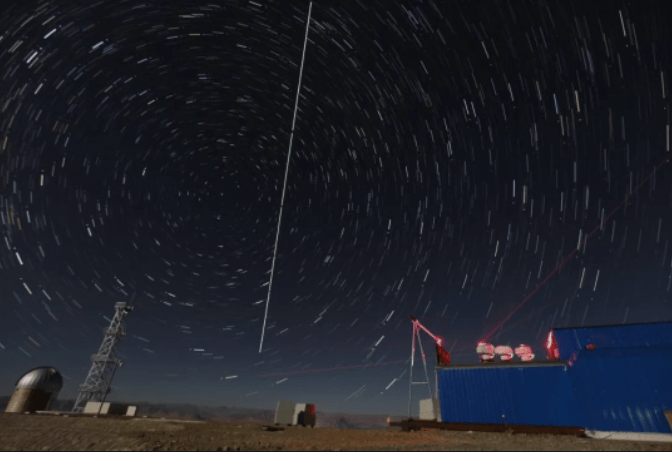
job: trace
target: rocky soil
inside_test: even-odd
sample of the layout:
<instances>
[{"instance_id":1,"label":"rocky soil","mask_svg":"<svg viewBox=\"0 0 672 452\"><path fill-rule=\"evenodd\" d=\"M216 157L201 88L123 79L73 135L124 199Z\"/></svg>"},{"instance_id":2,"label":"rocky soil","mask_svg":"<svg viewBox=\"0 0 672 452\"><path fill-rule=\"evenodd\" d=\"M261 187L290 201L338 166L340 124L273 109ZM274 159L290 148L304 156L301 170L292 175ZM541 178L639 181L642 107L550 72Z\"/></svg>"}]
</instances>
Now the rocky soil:
<instances>
[{"instance_id":1,"label":"rocky soil","mask_svg":"<svg viewBox=\"0 0 672 452\"><path fill-rule=\"evenodd\" d=\"M225 451L268 450L440 450L519 450L523 451L542 450L583 450L588 451L605 450L672 451L672 444L599 440L564 436L469 432L457 432L434 430L402 432L397 428L378 430L288 427L283 431L263 431L261 423L165 420L148 418L98 418L67 416L8 414L3 412L0 416L0 450L106 450L175 451L198 450Z\"/></svg>"}]
</instances>

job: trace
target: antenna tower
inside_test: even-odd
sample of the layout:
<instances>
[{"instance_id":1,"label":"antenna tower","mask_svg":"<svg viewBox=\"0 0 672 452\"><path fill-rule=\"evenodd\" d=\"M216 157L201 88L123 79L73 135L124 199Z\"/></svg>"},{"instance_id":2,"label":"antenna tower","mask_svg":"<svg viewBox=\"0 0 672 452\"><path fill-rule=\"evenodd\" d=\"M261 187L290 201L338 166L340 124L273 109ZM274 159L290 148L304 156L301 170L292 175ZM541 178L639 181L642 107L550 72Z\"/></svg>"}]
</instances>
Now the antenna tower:
<instances>
[{"instance_id":1,"label":"antenna tower","mask_svg":"<svg viewBox=\"0 0 672 452\"><path fill-rule=\"evenodd\" d=\"M442 339L432 333L413 316L409 314L409 317L413 324L412 351L410 361L409 391L408 414L408 420L412 419L411 415L412 411L412 387L415 385L427 385L430 398L432 398L432 394L431 385L427 368L426 357L422 345L420 333L421 330L426 333L440 346L442 342ZM426 381L413 381L413 368L415 359L416 339L419 346L426 378ZM434 397L438 398L438 376L435 369L435 393ZM435 409L435 420L437 417L436 406ZM438 356L437 358L437 366L438 364Z\"/></svg>"},{"instance_id":2,"label":"antenna tower","mask_svg":"<svg viewBox=\"0 0 672 452\"><path fill-rule=\"evenodd\" d=\"M116 358L115 348L125 335L125 321L126 317L133 309L130 303L122 302L115 303L115 315L111 322L109 327L104 329L104 338L98 353L91 356L92 365L84 383L80 387L78 396L72 411L75 412L83 412L87 402L101 402L101 407L110 389L111 383L117 368L123 365L122 360Z\"/></svg>"}]
</instances>

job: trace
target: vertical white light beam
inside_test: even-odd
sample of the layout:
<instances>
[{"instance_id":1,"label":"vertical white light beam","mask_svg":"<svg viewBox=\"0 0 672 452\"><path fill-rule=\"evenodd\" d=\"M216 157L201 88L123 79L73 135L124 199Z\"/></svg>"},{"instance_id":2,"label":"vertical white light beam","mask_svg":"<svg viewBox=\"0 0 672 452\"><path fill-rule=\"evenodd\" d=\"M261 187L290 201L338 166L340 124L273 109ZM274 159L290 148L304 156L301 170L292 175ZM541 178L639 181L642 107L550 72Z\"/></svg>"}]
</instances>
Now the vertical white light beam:
<instances>
[{"instance_id":1,"label":"vertical white light beam","mask_svg":"<svg viewBox=\"0 0 672 452\"><path fill-rule=\"evenodd\" d=\"M296 96L292 125L290 135L289 148L286 163L283 188L277 226L275 244L274 249L266 303L259 350L260 354L262 351L265 331L267 320L268 308L270 300L276 258L284 204L287 182L289 165L291 157L294 132L301 86L303 68L304 64L310 22L312 7L312 0L309 5L309 7L301 62L299 78Z\"/></svg>"}]
</instances>

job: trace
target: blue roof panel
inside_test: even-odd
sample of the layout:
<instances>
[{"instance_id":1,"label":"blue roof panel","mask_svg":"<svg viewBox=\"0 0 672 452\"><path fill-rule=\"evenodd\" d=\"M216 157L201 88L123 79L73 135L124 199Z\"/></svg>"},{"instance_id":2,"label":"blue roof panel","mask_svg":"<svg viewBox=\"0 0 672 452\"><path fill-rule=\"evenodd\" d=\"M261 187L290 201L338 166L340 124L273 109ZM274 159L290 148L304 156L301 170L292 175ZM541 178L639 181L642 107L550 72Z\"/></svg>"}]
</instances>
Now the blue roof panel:
<instances>
[{"instance_id":1,"label":"blue roof panel","mask_svg":"<svg viewBox=\"0 0 672 452\"><path fill-rule=\"evenodd\" d=\"M565 328L552 330L558 346L561 361L571 360L572 355L585 348L588 344L593 344L598 349L620 347L652 347L667 346L672 347L672 322L661 322L657 323L650 323L593 327Z\"/></svg>"}]
</instances>

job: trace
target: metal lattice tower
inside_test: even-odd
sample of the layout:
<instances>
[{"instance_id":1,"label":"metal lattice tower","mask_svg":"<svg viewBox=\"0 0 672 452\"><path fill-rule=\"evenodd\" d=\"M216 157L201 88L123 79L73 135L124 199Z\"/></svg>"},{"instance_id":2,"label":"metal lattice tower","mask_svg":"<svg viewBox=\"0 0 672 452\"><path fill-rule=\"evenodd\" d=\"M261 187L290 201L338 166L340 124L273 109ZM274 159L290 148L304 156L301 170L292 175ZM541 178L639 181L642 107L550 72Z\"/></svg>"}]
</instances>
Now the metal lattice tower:
<instances>
[{"instance_id":1,"label":"metal lattice tower","mask_svg":"<svg viewBox=\"0 0 672 452\"><path fill-rule=\"evenodd\" d=\"M427 369L426 357L422 345L420 334L421 327L416 320L413 320L413 328L412 351L410 362L409 392L409 401L408 418L411 419L412 405L412 387L415 385L427 385L430 398L432 398L432 393L428 370ZM415 345L416 337L419 346L424 368L426 380L424 381L413 382L413 369L415 358Z\"/></svg>"},{"instance_id":2,"label":"metal lattice tower","mask_svg":"<svg viewBox=\"0 0 672 452\"><path fill-rule=\"evenodd\" d=\"M87 402L104 402L106 396L109 391L116 368L122 366L123 362L115 356L115 348L125 335L125 317L134 309L129 303L123 302L119 302L115 304L115 315L111 322L109 327L104 329L104 338L98 353L91 356L92 365L84 383L80 387L78 396L72 411L75 412L82 412Z\"/></svg>"},{"instance_id":3,"label":"metal lattice tower","mask_svg":"<svg viewBox=\"0 0 672 452\"><path fill-rule=\"evenodd\" d=\"M410 361L409 392L408 419L411 420L412 406L412 387L415 385L427 385L430 398L433 398L432 393L430 380L427 365L426 358L422 344L420 333L421 330L428 334L436 343L440 347L443 340L432 333L425 327L413 316L409 315L413 325L412 350ZM413 381L413 369L415 358L415 348L416 338L419 346L426 378L426 380L417 382ZM435 367L435 387L434 398L438 398L438 373ZM434 414L435 420L438 419L438 414L437 407L434 405ZM439 363L438 350L437 350L437 367Z\"/></svg>"}]
</instances>

